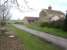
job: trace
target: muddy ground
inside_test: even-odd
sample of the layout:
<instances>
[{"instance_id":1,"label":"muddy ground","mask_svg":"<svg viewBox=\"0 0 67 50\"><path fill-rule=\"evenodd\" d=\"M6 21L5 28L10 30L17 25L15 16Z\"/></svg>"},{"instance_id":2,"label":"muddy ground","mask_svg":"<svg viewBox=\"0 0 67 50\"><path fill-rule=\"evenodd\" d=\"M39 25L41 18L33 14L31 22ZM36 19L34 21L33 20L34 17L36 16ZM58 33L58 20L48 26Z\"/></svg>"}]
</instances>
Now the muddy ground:
<instances>
[{"instance_id":1,"label":"muddy ground","mask_svg":"<svg viewBox=\"0 0 67 50\"><path fill-rule=\"evenodd\" d=\"M0 50L25 50L24 47L24 46L20 41L14 34L14 36L12 35L7 35L9 36L4 35L0 35Z\"/></svg>"}]
</instances>

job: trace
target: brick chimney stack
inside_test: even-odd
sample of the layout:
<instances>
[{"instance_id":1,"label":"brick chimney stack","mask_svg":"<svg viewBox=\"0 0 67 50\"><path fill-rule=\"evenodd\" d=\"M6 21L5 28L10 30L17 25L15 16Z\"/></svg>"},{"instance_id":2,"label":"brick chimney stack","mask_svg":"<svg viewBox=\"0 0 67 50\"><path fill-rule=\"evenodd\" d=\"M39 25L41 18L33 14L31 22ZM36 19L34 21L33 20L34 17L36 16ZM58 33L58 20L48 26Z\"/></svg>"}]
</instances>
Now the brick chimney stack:
<instances>
[{"instance_id":1,"label":"brick chimney stack","mask_svg":"<svg viewBox=\"0 0 67 50\"><path fill-rule=\"evenodd\" d=\"M52 10L52 7L50 6L49 5L48 10Z\"/></svg>"}]
</instances>

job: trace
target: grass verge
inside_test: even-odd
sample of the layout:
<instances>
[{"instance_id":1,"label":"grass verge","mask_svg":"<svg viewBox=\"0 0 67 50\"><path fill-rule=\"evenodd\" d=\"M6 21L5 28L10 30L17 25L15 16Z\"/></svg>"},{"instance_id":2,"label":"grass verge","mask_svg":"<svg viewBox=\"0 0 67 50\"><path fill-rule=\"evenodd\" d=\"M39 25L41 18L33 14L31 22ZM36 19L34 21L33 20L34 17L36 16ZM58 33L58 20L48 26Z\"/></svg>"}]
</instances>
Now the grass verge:
<instances>
[{"instance_id":1,"label":"grass verge","mask_svg":"<svg viewBox=\"0 0 67 50\"><path fill-rule=\"evenodd\" d=\"M59 36L65 38L67 38L67 32L64 32L63 30L55 28L43 27L43 28L36 25L25 25L29 28L31 28L39 31L46 32L53 35Z\"/></svg>"},{"instance_id":2,"label":"grass verge","mask_svg":"<svg viewBox=\"0 0 67 50\"><path fill-rule=\"evenodd\" d=\"M13 26L9 27L11 28L11 30L15 31L17 35L21 40L21 42L22 40L25 46L26 50L62 50L64 49L60 48L53 44L49 43L45 41L43 41L39 38L28 33L16 28Z\"/></svg>"}]
</instances>

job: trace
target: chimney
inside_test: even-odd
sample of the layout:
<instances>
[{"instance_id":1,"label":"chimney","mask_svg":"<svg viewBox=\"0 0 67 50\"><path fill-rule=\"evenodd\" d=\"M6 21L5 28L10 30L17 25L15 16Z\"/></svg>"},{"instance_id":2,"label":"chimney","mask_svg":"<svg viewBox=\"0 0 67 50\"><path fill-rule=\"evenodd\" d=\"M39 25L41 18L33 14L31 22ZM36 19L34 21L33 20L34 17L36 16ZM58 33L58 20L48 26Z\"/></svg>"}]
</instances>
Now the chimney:
<instances>
[{"instance_id":1,"label":"chimney","mask_svg":"<svg viewBox=\"0 0 67 50\"><path fill-rule=\"evenodd\" d=\"M49 5L48 10L52 10L52 7L50 6Z\"/></svg>"}]
</instances>

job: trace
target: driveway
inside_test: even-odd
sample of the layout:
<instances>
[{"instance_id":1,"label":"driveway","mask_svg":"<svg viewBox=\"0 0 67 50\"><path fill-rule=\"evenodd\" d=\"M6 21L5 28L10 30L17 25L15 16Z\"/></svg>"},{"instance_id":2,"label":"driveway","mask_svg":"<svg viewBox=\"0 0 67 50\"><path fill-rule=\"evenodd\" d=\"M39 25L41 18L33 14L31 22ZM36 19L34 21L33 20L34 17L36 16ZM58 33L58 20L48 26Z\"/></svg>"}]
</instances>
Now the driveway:
<instances>
[{"instance_id":1,"label":"driveway","mask_svg":"<svg viewBox=\"0 0 67 50\"><path fill-rule=\"evenodd\" d=\"M29 33L40 37L41 38L42 38L47 41L57 45L66 49L67 49L67 39L62 38L57 36L51 35L47 33L38 31L33 29L27 28L26 26L17 24L13 24L15 27L24 31L29 32Z\"/></svg>"}]
</instances>

